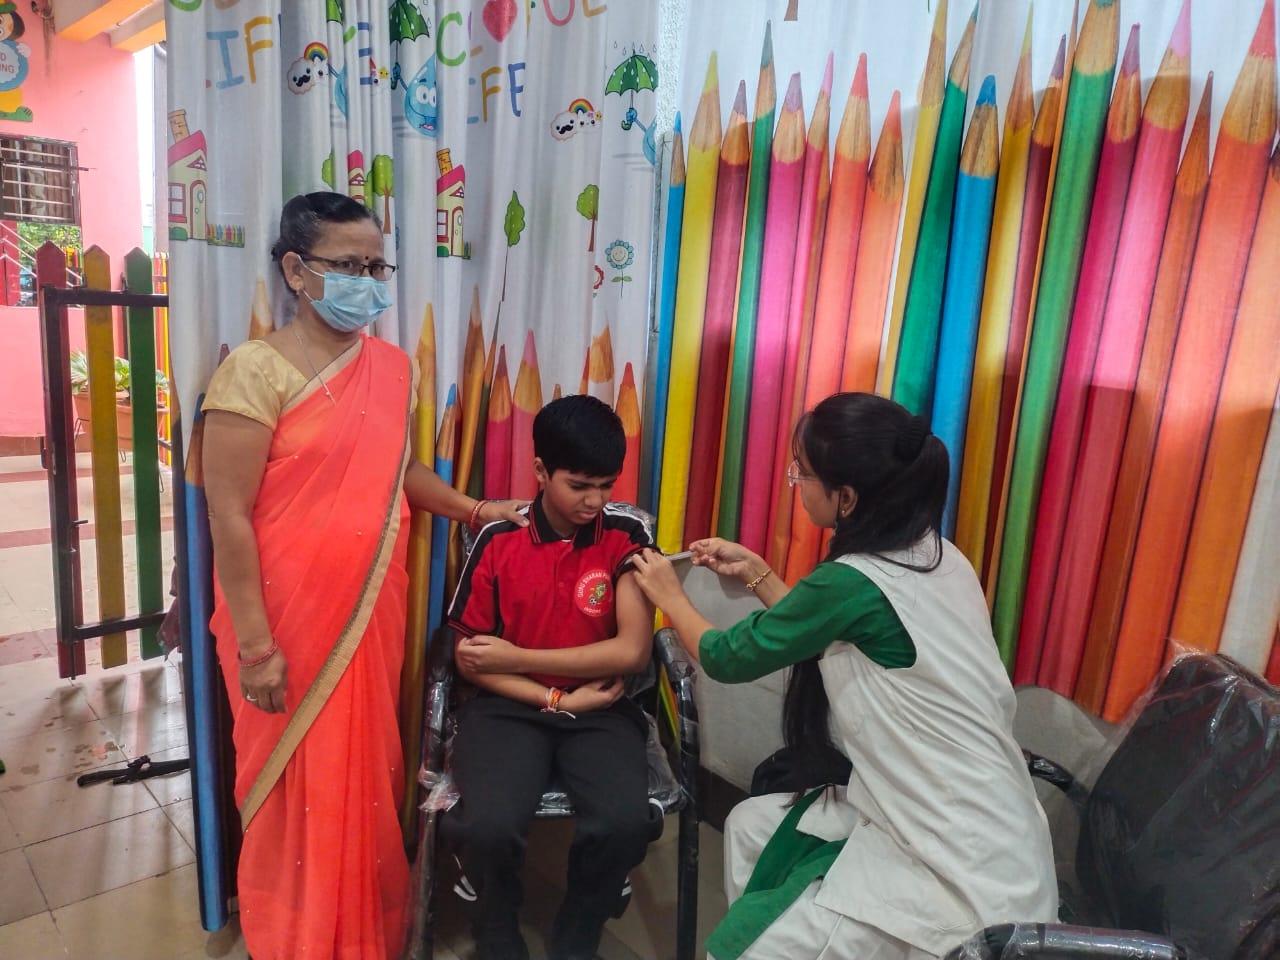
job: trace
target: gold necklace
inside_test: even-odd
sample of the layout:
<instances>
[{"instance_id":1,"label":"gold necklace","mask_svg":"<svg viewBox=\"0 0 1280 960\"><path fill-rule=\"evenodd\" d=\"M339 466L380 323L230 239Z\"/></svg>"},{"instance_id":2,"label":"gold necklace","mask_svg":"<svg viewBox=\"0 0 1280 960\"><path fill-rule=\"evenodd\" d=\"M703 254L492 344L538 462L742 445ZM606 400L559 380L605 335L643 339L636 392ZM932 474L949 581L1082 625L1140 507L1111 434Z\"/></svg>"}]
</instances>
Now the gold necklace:
<instances>
[{"instance_id":1,"label":"gold necklace","mask_svg":"<svg viewBox=\"0 0 1280 960\"><path fill-rule=\"evenodd\" d=\"M326 383L312 361L300 334L297 327L296 321L289 324L290 328L293 332L305 359L312 370L315 377L320 383L322 389L331 402L336 406L336 400L330 391Z\"/></svg>"}]
</instances>

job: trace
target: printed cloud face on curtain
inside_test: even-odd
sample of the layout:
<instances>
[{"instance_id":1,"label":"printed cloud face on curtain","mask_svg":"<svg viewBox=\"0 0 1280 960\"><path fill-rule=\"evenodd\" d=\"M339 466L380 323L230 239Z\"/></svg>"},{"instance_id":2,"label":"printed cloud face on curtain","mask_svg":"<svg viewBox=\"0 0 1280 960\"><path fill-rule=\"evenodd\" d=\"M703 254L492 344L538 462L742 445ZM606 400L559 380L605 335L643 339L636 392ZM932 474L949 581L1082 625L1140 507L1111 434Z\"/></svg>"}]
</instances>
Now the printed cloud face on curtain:
<instances>
[{"instance_id":1,"label":"printed cloud face on curtain","mask_svg":"<svg viewBox=\"0 0 1280 960\"><path fill-rule=\"evenodd\" d=\"M1280 576L1273 545L1280 528L1280 428L1275 427L1280 344L1276 281L1280 244L1280 161L1275 157L1276 29L1273 0L1169 3L1158 0L1081 0L1077 5L919 0L897 4L765 0L744 4L689 4L680 61L681 156L673 156L663 246L656 382L665 386L665 418L649 440L643 502L657 503L660 544L669 551L708 533L741 539L794 581L814 567L823 545L784 480L798 414L836 390L879 391L927 418L952 457L944 531L968 555L985 583L1000 651L1017 682L1041 683L1116 721L1157 672L1171 641L1229 653L1259 671L1275 665Z\"/></svg>"}]
</instances>

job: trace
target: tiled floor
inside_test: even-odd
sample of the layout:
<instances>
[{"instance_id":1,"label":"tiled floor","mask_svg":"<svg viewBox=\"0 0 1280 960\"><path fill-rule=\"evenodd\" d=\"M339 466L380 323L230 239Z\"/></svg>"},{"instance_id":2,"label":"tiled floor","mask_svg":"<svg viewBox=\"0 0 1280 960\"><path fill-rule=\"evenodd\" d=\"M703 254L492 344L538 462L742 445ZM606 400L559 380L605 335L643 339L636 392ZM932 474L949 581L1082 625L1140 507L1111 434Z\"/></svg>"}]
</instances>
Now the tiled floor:
<instances>
[{"instance_id":1,"label":"tiled floor","mask_svg":"<svg viewBox=\"0 0 1280 960\"><path fill-rule=\"evenodd\" d=\"M189 776L185 773L131 785L77 787L74 777L87 770L119 764L145 753L157 760L186 756L178 666L154 662L92 673L76 682L58 680L55 661L46 647L43 655L0 666L0 757L9 769L0 779L0 960L30 960L43 957L132 958L245 957L244 948L234 927L211 935L200 930L196 902ZM600 954L604 960L669 957L674 952L675 819L635 876L632 908L610 927ZM570 824L544 822L534 827L526 882L528 938L536 952L557 903ZM701 939L725 908L720 886L721 835L704 825L701 831L703 873L700 886ZM472 955L461 910L447 897L441 919L441 960L466 960ZM0 651L15 643L30 654L40 636L28 634L0 640Z\"/></svg>"},{"instance_id":2,"label":"tiled floor","mask_svg":"<svg viewBox=\"0 0 1280 960\"><path fill-rule=\"evenodd\" d=\"M236 922L212 935L199 928L189 775L184 773L130 785L77 787L75 776L88 770L121 764L144 753L156 760L185 757L187 750L179 664L140 660L133 640L128 666L102 671L94 642L87 645L88 674L75 681L58 679L54 646L50 546L32 532L48 526L44 479L4 479L40 469L30 457L0 459L0 758L8 769L0 778L0 960L79 958L86 960L187 960L247 957ZM609 925L600 953L602 960L655 960L674 956L675 819L633 879L635 891L629 912ZM526 881L528 939L537 957L559 897L570 823L554 822L534 825ZM704 825L701 829L700 943L726 908L720 876L721 835ZM436 956L442 960L469 960L473 955L459 901L444 898ZM91 542L85 545L86 611L95 610ZM92 512L82 492L82 518Z\"/></svg>"}]
</instances>

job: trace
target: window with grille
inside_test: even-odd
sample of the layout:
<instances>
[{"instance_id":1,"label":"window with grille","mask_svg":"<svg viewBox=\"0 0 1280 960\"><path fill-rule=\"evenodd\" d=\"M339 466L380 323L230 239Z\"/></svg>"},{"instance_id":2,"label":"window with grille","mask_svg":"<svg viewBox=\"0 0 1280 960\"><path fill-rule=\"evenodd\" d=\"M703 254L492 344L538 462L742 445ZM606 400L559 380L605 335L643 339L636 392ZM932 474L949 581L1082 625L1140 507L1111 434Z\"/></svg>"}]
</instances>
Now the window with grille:
<instances>
[{"instance_id":1,"label":"window with grille","mask_svg":"<svg viewBox=\"0 0 1280 960\"><path fill-rule=\"evenodd\" d=\"M0 219L52 224L79 224L77 151L74 144L59 141L0 136Z\"/></svg>"}]
</instances>

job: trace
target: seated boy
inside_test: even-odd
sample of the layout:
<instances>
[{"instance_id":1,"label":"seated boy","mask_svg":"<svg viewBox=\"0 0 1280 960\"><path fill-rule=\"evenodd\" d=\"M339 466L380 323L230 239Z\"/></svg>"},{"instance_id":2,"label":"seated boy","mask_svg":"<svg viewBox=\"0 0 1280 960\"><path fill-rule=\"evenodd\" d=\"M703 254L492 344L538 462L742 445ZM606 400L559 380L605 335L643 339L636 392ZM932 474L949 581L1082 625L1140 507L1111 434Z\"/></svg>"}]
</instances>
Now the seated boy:
<instances>
[{"instance_id":1,"label":"seated boy","mask_svg":"<svg viewBox=\"0 0 1280 960\"><path fill-rule=\"evenodd\" d=\"M526 528L507 521L490 524L480 533L466 563L449 612L449 623L461 636L455 654L459 672L479 693L461 707L452 763L462 799L446 819L448 834L459 842L463 870L477 891L475 933L479 960L524 960L529 956L517 925L526 829L553 775L562 782L576 810L575 836L569 858L567 891L551 935L552 960L588 960L594 956L606 920L615 912L628 872L642 861L653 827L647 796L646 720L639 708L623 696L623 677L643 670L651 656L653 611L629 572L630 557L653 542L650 519L632 507L608 501L625 456L625 436L619 419L607 405L590 396L571 396L550 403L536 417L533 428L536 474L541 488Z\"/></svg>"}]
</instances>

